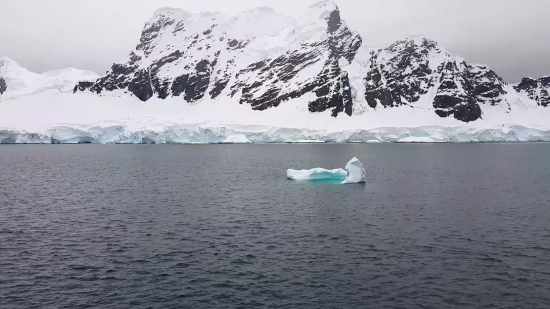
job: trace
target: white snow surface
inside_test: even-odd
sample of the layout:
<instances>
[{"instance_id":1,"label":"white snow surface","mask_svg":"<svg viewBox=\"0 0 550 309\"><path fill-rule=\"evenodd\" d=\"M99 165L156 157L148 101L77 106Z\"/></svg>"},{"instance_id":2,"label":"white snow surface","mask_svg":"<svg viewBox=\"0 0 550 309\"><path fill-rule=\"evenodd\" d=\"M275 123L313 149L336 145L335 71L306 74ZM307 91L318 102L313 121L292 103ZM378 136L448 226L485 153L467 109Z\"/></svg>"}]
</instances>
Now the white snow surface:
<instances>
[{"instance_id":1,"label":"white snow surface","mask_svg":"<svg viewBox=\"0 0 550 309\"><path fill-rule=\"evenodd\" d=\"M542 107L524 108L514 108L508 113L502 113L502 108L481 105L484 119L469 123L462 123L452 118L441 118L432 112L406 106L385 109L369 110L361 115L332 117L328 111L323 113L311 113L307 111L307 99L293 99L275 108L263 111L254 111L250 107L226 98L215 100L204 100L196 104L188 104L177 98L153 99L143 103L134 97L101 97L85 93L61 93L55 89L40 93L0 102L0 143L150 143L221 143L231 136L245 136L251 143L288 143L311 142L356 143L391 142L523 142L550 141L550 109Z\"/></svg>"},{"instance_id":2,"label":"white snow surface","mask_svg":"<svg viewBox=\"0 0 550 309\"><path fill-rule=\"evenodd\" d=\"M65 69L48 71L41 74L31 72L24 68L8 57L4 57L0 59L0 75L6 81L7 89L5 93L0 96L1 101L18 98L24 96L36 94L49 90L55 90L59 92L72 92L76 84L81 81L93 81L100 77L94 72L69 68Z\"/></svg>"}]
</instances>

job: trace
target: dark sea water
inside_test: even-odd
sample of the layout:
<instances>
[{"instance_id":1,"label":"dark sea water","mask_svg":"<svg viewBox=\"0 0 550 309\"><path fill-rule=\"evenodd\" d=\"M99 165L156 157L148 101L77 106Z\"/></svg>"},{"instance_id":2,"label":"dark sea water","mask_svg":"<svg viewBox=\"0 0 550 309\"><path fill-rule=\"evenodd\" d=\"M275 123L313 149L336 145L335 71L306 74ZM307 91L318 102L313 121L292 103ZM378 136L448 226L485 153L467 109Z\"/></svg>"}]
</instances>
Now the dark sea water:
<instances>
[{"instance_id":1,"label":"dark sea water","mask_svg":"<svg viewBox=\"0 0 550 309\"><path fill-rule=\"evenodd\" d=\"M0 308L550 308L550 144L474 144L416 145L382 144L376 145L212 145L137 146L105 145L0 146ZM356 155L366 166L369 181L366 185L296 182L285 179L286 168L340 168Z\"/></svg>"}]
</instances>

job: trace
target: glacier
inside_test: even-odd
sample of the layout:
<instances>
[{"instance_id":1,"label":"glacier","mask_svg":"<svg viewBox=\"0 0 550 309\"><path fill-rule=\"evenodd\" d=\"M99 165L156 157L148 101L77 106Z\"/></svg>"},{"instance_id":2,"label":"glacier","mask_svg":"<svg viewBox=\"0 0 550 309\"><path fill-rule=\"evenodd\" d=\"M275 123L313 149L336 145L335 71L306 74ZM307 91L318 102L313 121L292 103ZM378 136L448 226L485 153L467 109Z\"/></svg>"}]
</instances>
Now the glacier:
<instances>
[{"instance_id":1,"label":"glacier","mask_svg":"<svg viewBox=\"0 0 550 309\"><path fill-rule=\"evenodd\" d=\"M334 169L330 170L322 168L315 168L307 170L301 170L287 169L287 178L293 180L323 181L326 182L337 182L343 184L350 184L363 183L365 182L366 174L362 163L355 157L347 163L345 169Z\"/></svg>"},{"instance_id":2,"label":"glacier","mask_svg":"<svg viewBox=\"0 0 550 309\"><path fill-rule=\"evenodd\" d=\"M240 135L232 135L226 138L222 143L227 144L248 144L252 142L243 134L238 134Z\"/></svg>"},{"instance_id":3,"label":"glacier","mask_svg":"<svg viewBox=\"0 0 550 309\"><path fill-rule=\"evenodd\" d=\"M405 106L376 110L352 117L332 117L329 111L322 113L311 113L303 111L307 106L307 102L297 98L275 109L256 111L231 100L204 100L200 104L188 105L174 99L153 99L144 103L133 97L99 97L89 94L71 94L50 90L39 94L3 101L0 105L0 143L7 144L21 143L34 144L67 143L124 144L209 144L229 142L272 143L461 143L484 142L550 142L550 109L542 107L517 109L505 114L499 113L499 107L483 106L484 120L468 123L461 123L451 118L441 118L433 113L427 113L422 110Z\"/></svg>"}]
</instances>

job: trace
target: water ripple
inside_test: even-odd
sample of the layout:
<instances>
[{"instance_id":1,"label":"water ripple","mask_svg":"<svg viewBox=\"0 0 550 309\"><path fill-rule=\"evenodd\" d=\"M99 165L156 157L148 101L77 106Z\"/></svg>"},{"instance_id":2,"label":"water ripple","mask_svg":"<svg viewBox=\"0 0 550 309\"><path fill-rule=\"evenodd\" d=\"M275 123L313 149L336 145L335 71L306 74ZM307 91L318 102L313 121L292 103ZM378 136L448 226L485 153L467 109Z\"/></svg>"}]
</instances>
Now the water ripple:
<instances>
[{"instance_id":1,"label":"water ripple","mask_svg":"<svg viewBox=\"0 0 550 309\"><path fill-rule=\"evenodd\" d=\"M550 181L549 144L476 145L325 145L185 146L0 146L0 308L411 308L550 308L550 211L547 186ZM366 163L370 182L364 187L289 182L283 173L287 168L338 167L355 155Z\"/></svg>"}]
</instances>

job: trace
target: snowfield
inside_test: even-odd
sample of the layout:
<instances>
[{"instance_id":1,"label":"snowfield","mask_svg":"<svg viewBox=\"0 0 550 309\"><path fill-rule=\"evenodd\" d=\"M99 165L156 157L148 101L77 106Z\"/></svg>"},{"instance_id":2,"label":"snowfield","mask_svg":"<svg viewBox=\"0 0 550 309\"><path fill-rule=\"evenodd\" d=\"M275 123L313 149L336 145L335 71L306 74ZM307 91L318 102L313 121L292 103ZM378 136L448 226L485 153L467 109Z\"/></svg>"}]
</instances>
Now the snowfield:
<instances>
[{"instance_id":1,"label":"snowfield","mask_svg":"<svg viewBox=\"0 0 550 309\"><path fill-rule=\"evenodd\" d=\"M299 143L303 142L362 143L391 142L395 143L456 142L462 143L475 142L550 142L550 109L542 107L516 108L505 114L500 107L483 106L483 119L469 123L463 123L451 118L440 118L435 114L422 109L405 106L394 108L381 108L368 110L362 115L331 117L330 112L320 113L307 112L307 96L282 103L278 108L261 111L257 111L226 98L215 100L203 100L194 104L185 103L181 98L155 99L143 102L133 96L104 97L83 93L64 93L57 90L49 90L41 93L0 102L0 143L99 143L103 144L126 143L248 143Z\"/></svg>"}]
</instances>

